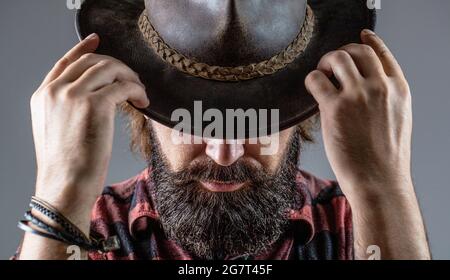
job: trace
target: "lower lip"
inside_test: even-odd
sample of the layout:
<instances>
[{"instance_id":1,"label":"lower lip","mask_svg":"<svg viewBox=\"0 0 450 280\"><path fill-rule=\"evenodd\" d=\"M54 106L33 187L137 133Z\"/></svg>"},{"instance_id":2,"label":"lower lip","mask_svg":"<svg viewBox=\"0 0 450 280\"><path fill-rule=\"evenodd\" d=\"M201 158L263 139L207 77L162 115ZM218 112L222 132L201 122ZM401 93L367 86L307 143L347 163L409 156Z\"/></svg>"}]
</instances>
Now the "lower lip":
<instances>
[{"instance_id":1,"label":"lower lip","mask_svg":"<svg viewBox=\"0 0 450 280\"><path fill-rule=\"evenodd\" d=\"M236 191L242 188L245 184L246 183L230 183L212 182L201 182L202 186L208 190L212 192L231 192Z\"/></svg>"}]
</instances>

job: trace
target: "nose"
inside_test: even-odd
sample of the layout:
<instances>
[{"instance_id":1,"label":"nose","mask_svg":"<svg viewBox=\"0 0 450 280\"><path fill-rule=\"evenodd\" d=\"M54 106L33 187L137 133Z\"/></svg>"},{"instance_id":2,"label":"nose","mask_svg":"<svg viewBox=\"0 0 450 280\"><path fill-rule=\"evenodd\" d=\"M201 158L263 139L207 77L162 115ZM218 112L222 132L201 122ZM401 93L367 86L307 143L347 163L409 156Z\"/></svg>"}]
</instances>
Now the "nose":
<instances>
[{"instance_id":1,"label":"nose","mask_svg":"<svg viewBox=\"0 0 450 280\"><path fill-rule=\"evenodd\" d=\"M237 140L228 140L228 141L220 139L205 139L206 147L206 155L212 159L218 164L222 166L229 166L236 162L238 159L244 155L244 145Z\"/></svg>"}]
</instances>

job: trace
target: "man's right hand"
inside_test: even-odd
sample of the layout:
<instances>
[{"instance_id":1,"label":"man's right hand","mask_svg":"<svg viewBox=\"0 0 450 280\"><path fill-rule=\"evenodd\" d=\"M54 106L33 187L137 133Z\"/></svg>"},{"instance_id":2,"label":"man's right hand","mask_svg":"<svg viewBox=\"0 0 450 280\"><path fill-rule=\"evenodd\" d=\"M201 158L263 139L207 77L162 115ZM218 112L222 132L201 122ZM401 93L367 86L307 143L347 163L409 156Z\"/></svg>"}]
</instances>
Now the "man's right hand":
<instances>
[{"instance_id":1,"label":"man's right hand","mask_svg":"<svg viewBox=\"0 0 450 280\"><path fill-rule=\"evenodd\" d=\"M31 99L32 122L37 162L36 196L47 201L59 210L87 234L89 230L90 213L97 197L101 194L111 155L112 148L115 112L117 105L125 101L130 101L138 108L145 108L149 105L144 86L140 81L138 75L123 63L109 56L93 54L99 44L99 37L93 34L78 44L60 60L55 65Z\"/></svg>"}]
</instances>

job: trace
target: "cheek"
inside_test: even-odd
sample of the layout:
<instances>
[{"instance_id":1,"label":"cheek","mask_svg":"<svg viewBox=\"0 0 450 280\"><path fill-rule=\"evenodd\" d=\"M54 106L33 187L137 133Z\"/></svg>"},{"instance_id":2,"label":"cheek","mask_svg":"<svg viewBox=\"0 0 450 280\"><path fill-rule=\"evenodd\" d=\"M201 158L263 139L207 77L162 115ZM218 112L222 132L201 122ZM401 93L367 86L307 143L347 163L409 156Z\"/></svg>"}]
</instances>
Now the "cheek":
<instances>
[{"instance_id":1,"label":"cheek","mask_svg":"<svg viewBox=\"0 0 450 280\"><path fill-rule=\"evenodd\" d=\"M202 153L203 145L201 144L176 144L182 142L182 137L176 133L172 134L173 130L155 122L152 122L153 128L159 142L161 150L167 161L170 166L169 166L172 171L179 171L191 163L198 155Z\"/></svg>"},{"instance_id":2,"label":"cheek","mask_svg":"<svg viewBox=\"0 0 450 280\"><path fill-rule=\"evenodd\" d=\"M179 171L188 166L195 158L198 152L196 148L189 145L180 144L180 145L167 146L163 151L164 154L170 165L172 171Z\"/></svg>"},{"instance_id":3,"label":"cheek","mask_svg":"<svg viewBox=\"0 0 450 280\"><path fill-rule=\"evenodd\" d=\"M267 145L257 144L251 144L247 142L245 146L245 152L246 156L253 158L261 164L264 168L272 173L275 173L280 165L281 160L283 159L288 149L287 146L295 130L291 128L283 131L278 134L270 136L270 140ZM273 152L265 155L261 152L264 147L266 148L271 147Z\"/></svg>"}]
</instances>

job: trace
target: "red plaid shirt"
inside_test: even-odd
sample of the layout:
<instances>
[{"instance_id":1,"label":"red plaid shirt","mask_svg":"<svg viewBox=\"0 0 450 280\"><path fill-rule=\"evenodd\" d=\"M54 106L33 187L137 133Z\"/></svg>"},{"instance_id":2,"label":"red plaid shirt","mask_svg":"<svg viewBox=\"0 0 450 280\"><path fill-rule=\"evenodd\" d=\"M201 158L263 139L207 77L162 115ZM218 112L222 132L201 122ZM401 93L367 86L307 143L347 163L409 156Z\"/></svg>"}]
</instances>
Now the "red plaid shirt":
<instances>
[{"instance_id":1,"label":"red plaid shirt","mask_svg":"<svg viewBox=\"0 0 450 280\"><path fill-rule=\"evenodd\" d=\"M161 226L156 208L152 190L154 186L150 178L151 170L148 168L136 176L123 182L106 187L97 201L92 214L91 231L107 238L115 235L119 237L121 244L121 249L107 253L89 252L89 258L96 260L129 260L140 259L163 260L189 260L193 258L190 254L172 240L166 238ZM256 260L269 259L354 259L351 211L350 206L338 186L336 182L319 179L304 171L298 170L296 178L297 186L305 199L303 206L299 209L291 209L289 218L292 223L288 231L263 254L252 256L229 256L225 259L252 259Z\"/></svg>"}]
</instances>

